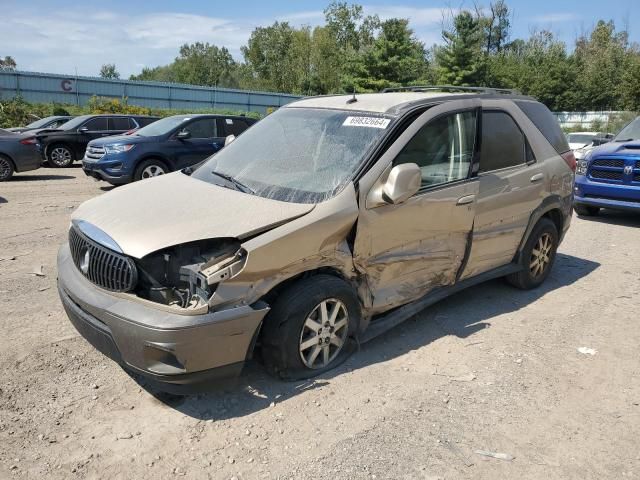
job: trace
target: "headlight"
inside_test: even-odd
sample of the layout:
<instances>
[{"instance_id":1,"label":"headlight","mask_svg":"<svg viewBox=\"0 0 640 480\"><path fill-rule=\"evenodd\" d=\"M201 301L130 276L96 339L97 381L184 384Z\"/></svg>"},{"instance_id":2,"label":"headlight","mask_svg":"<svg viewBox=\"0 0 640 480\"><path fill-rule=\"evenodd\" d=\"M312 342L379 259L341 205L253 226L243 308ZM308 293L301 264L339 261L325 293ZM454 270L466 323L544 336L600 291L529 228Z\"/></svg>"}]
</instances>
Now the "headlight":
<instances>
[{"instance_id":1,"label":"headlight","mask_svg":"<svg viewBox=\"0 0 640 480\"><path fill-rule=\"evenodd\" d=\"M105 145L105 152L109 154L121 153L126 152L134 148L135 144L129 144L125 145Z\"/></svg>"},{"instance_id":2,"label":"headlight","mask_svg":"<svg viewBox=\"0 0 640 480\"><path fill-rule=\"evenodd\" d=\"M585 160L581 160L577 162L576 175L586 175L588 167L588 162Z\"/></svg>"}]
</instances>

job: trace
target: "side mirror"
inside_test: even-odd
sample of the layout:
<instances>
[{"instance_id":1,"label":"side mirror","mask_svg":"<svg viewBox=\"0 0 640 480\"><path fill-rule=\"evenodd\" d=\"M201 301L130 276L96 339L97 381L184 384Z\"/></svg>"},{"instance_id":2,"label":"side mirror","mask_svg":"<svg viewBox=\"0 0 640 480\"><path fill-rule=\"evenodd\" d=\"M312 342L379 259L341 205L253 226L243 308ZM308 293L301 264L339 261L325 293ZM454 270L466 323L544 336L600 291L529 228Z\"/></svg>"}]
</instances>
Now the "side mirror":
<instances>
[{"instance_id":1,"label":"side mirror","mask_svg":"<svg viewBox=\"0 0 640 480\"><path fill-rule=\"evenodd\" d=\"M190 138L191 137L191 133L189 131L185 130L181 130L178 134L177 132L176 138L180 140L185 140Z\"/></svg>"},{"instance_id":2,"label":"side mirror","mask_svg":"<svg viewBox=\"0 0 640 480\"><path fill-rule=\"evenodd\" d=\"M594 146L598 146L609 142L611 140L605 137L597 137L593 139L592 145Z\"/></svg>"},{"instance_id":3,"label":"side mirror","mask_svg":"<svg viewBox=\"0 0 640 480\"><path fill-rule=\"evenodd\" d=\"M83 126L78 129L78 132L83 133L85 133L89 131L89 128L87 126Z\"/></svg>"},{"instance_id":4,"label":"side mirror","mask_svg":"<svg viewBox=\"0 0 640 480\"><path fill-rule=\"evenodd\" d=\"M236 136L234 135L228 135L225 139L224 145L225 147L231 143L236 139Z\"/></svg>"},{"instance_id":5,"label":"side mirror","mask_svg":"<svg viewBox=\"0 0 640 480\"><path fill-rule=\"evenodd\" d=\"M397 165L391 169L384 183L379 180L369 193L366 200L366 208L373 208L388 204L396 205L405 201L415 194L420 188L422 183L422 176L421 171L417 164L412 163Z\"/></svg>"}]
</instances>

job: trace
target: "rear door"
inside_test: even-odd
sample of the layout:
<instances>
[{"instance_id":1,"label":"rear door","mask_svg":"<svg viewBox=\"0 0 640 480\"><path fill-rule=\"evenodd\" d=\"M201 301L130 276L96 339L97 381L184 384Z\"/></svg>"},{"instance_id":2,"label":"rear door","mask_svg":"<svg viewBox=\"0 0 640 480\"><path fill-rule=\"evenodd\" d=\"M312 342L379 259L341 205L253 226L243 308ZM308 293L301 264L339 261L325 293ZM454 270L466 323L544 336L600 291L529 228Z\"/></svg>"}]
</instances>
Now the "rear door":
<instances>
[{"instance_id":1,"label":"rear door","mask_svg":"<svg viewBox=\"0 0 640 480\"><path fill-rule=\"evenodd\" d=\"M109 117L109 135L119 135L124 133L136 127L136 125L131 118L127 117Z\"/></svg>"},{"instance_id":2,"label":"rear door","mask_svg":"<svg viewBox=\"0 0 640 480\"><path fill-rule=\"evenodd\" d=\"M464 259L473 225L478 182L471 175L476 148L477 114L480 100L460 100L430 108L407 128L360 182L361 189L371 180L368 175L379 175L369 190L361 190L360 209L354 251L354 260L359 270L365 274L370 293L372 313L378 313L419 298L434 288L454 284ZM416 163L422 171L422 185L419 191L404 203L394 205L371 201L394 165ZM379 168L385 168L380 175Z\"/></svg>"},{"instance_id":3,"label":"rear door","mask_svg":"<svg viewBox=\"0 0 640 480\"><path fill-rule=\"evenodd\" d=\"M478 177L479 185L471 251L464 271L461 278L467 278L507 264L512 261L527 227L532 212L541 202L544 197L544 186L547 180L541 163L537 163L530 146L516 119L523 114L513 103L504 101L493 101L491 105L484 102L481 125L482 135Z\"/></svg>"}]
</instances>

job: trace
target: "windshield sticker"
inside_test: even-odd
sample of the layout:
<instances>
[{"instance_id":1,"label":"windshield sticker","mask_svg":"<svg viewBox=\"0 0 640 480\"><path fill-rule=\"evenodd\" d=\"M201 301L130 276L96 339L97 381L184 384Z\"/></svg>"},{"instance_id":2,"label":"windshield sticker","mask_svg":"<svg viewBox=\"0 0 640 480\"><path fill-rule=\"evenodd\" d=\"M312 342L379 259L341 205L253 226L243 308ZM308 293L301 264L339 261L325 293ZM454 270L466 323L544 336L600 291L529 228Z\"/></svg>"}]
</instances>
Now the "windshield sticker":
<instances>
[{"instance_id":1,"label":"windshield sticker","mask_svg":"<svg viewBox=\"0 0 640 480\"><path fill-rule=\"evenodd\" d=\"M225 119L226 120L226 124L232 125L233 123L233 119L227 119L229 118Z\"/></svg>"},{"instance_id":2,"label":"windshield sticker","mask_svg":"<svg viewBox=\"0 0 640 480\"><path fill-rule=\"evenodd\" d=\"M377 117L357 117L349 116L344 120L343 126L353 126L375 128L386 129L390 122L390 119Z\"/></svg>"}]
</instances>

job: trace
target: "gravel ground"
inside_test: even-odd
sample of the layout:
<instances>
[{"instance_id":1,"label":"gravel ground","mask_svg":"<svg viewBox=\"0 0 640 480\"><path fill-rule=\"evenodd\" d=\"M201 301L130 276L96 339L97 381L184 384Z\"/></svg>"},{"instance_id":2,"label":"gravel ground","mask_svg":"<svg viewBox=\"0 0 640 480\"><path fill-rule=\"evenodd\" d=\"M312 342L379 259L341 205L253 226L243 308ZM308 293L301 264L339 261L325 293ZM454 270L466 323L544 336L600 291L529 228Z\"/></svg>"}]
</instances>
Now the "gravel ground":
<instances>
[{"instance_id":1,"label":"gravel ground","mask_svg":"<svg viewBox=\"0 0 640 480\"><path fill-rule=\"evenodd\" d=\"M71 211L85 200L110 189L86 178L78 167L63 170L41 169L0 185L0 419L0 478L190 478L443 479L448 478L591 479L640 477L640 375L638 297L640 274L640 217L607 212L593 221L575 218L548 282L537 290L522 293L498 280L472 288L428 309L386 335L367 344L334 372L306 383L284 383L270 377L256 364L236 384L220 387L216 392L183 398L150 393L79 337L67 319L57 297L55 259L58 246L65 241ZM578 352L579 347L596 349L595 355ZM500 453L499 458L483 456L477 451Z\"/></svg>"}]
</instances>

